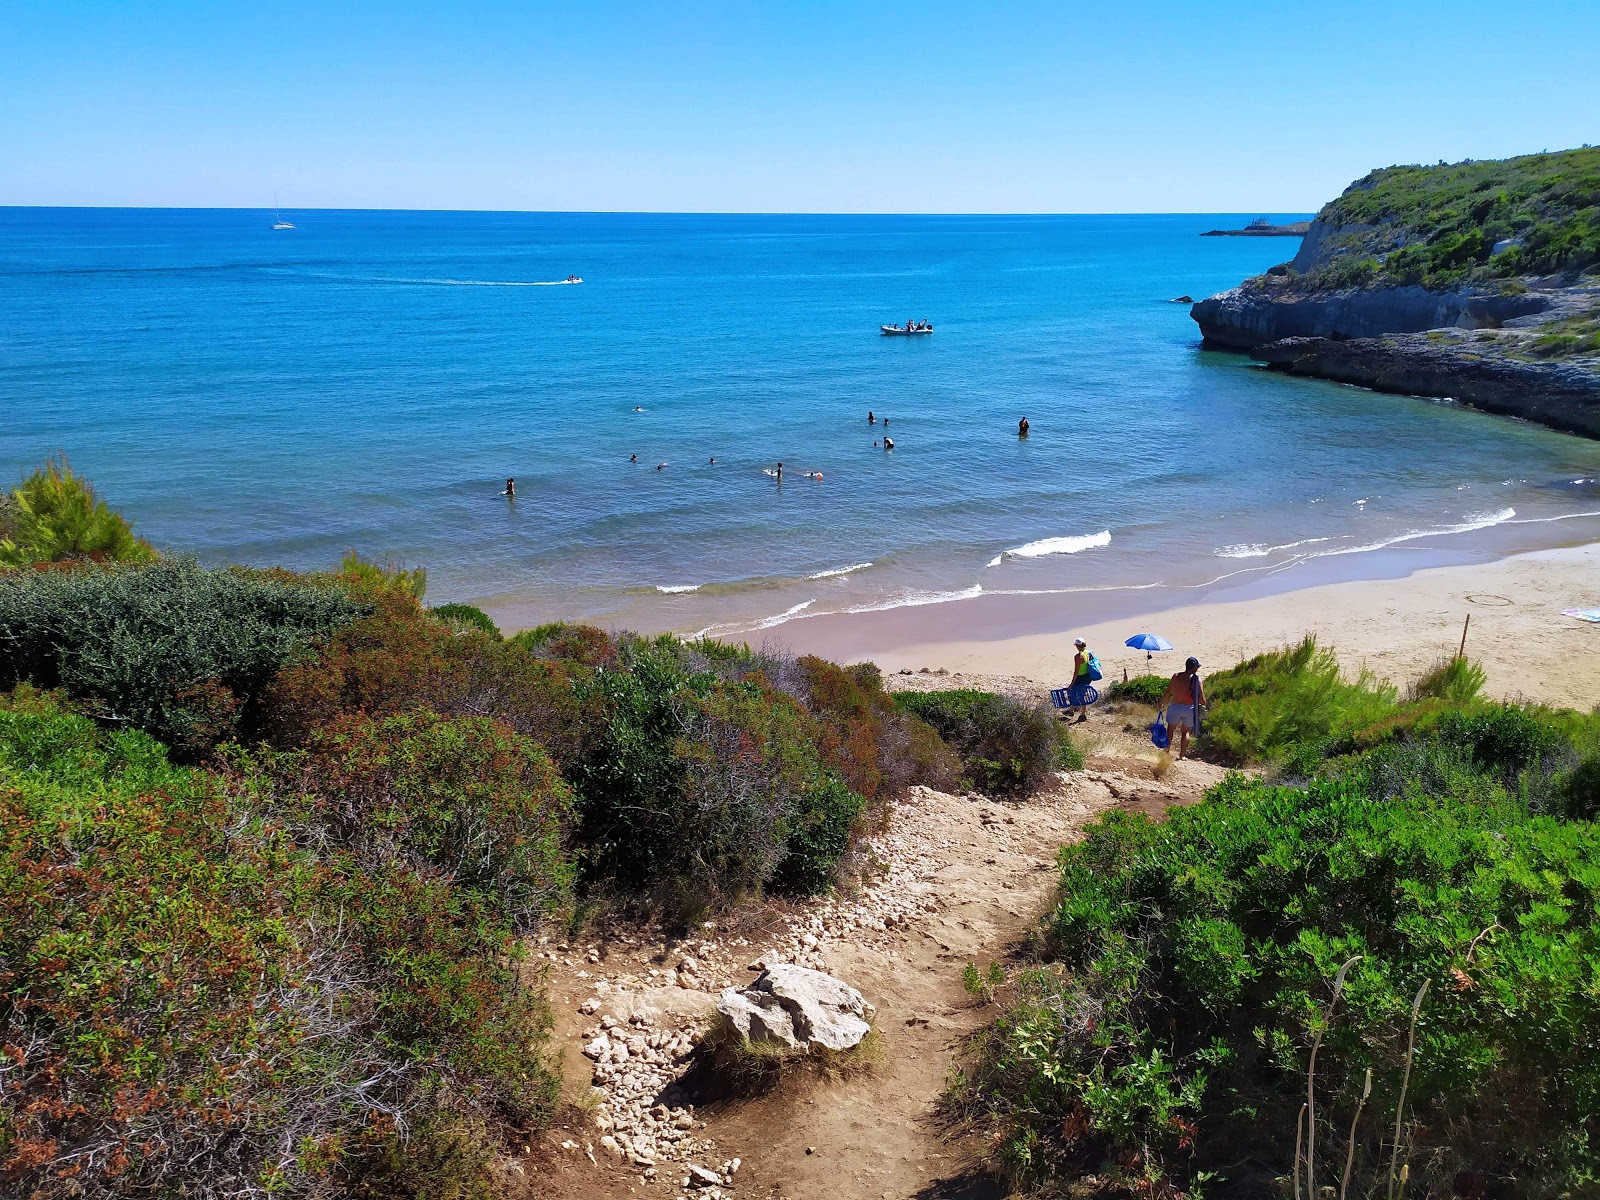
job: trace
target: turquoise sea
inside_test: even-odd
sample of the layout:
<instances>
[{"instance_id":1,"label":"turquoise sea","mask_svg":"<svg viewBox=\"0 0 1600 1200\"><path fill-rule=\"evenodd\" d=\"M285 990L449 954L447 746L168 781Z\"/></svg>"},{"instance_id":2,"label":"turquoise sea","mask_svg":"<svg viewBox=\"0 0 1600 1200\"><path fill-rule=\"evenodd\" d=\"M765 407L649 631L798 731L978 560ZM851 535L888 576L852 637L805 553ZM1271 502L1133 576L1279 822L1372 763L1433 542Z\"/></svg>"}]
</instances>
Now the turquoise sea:
<instances>
[{"instance_id":1,"label":"turquoise sea","mask_svg":"<svg viewBox=\"0 0 1600 1200\"><path fill-rule=\"evenodd\" d=\"M328 567L348 548L429 568L429 600L479 599L521 624L563 615L646 628L747 630L816 614L934 602L966 594L1202 585L1296 568L1315 560L1523 525L1526 545L1557 542L1600 505L1600 445L1452 406L1273 375L1236 356L1200 351L1186 304L1291 256L1293 240L1197 237L1252 216L724 216L322 211L284 213L298 228L274 232L262 211L11 209L0 211L0 463L17 474L59 448L154 542L213 561ZM932 319L931 338L882 338L880 323ZM517 477L516 501L500 496L506 475Z\"/></svg>"}]
</instances>

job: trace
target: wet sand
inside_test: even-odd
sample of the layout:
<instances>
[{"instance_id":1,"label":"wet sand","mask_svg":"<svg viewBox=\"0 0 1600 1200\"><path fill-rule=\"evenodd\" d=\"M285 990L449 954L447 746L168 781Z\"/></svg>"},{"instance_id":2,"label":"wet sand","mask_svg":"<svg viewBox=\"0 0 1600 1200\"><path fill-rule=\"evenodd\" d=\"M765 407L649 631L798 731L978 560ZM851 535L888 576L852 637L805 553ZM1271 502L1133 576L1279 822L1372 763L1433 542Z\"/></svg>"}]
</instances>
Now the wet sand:
<instances>
[{"instance_id":1,"label":"wet sand","mask_svg":"<svg viewBox=\"0 0 1600 1200\"><path fill-rule=\"evenodd\" d=\"M1335 650L1348 673L1366 669L1403 686L1458 648L1469 615L1467 653L1488 670L1488 694L1587 709L1600 705L1600 628L1563 615L1562 609L1600 607L1600 543L1517 554L1493 561L1421 567L1405 555L1371 556L1361 567L1389 577L1320 582L1272 593L1266 580L1208 594L1201 603L1179 593L1124 591L1095 603L1075 595L1070 611L1057 597L983 597L951 604L796 621L769 632L769 641L843 661L873 660L887 672L922 668L1025 677L1044 687L1062 685L1070 674L1073 636L1083 635L1100 658L1108 680L1152 670L1171 674L1192 653L1211 671L1310 634ZM1124 647L1126 638L1141 631L1161 634L1176 647L1147 666L1144 654Z\"/></svg>"}]
</instances>

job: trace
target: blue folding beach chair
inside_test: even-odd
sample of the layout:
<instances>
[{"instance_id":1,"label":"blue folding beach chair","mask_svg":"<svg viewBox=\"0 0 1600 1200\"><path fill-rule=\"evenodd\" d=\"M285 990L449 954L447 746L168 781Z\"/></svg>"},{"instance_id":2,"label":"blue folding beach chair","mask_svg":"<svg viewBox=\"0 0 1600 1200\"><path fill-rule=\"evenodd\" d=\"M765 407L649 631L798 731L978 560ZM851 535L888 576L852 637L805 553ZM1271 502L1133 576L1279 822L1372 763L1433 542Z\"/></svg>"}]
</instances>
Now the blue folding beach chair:
<instances>
[{"instance_id":1,"label":"blue folding beach chair","mask_svg":"<svg viewBox=\"0 0 1600 1200\"><path fill-rule=\"evenodd\" d=\"M1053 707L1063 712L1078 707L1097 703L1099 696L1098 690L1091 684L1083 684L1050 690L1050 697Z\"/></svg>"}]
</instances>

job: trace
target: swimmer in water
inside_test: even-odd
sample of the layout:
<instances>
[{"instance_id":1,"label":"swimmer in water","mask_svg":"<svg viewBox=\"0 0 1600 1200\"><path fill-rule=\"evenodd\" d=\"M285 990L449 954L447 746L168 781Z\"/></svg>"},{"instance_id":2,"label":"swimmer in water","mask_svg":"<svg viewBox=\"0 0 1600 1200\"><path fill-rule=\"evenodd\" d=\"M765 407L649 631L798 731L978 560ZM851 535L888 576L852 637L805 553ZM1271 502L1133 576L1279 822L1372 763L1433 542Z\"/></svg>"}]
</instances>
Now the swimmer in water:
<instances>
[{"instance_id":1,"label":"swimmer in water","mask_svg":"<svg viewBox=\"0 0 1600 1200\"><path fill-rule=\"evenodd\" d=\"M894 448L894 444L891 438L885 437L883 440L883 448L886 450L891 450Z\"/></svg>"},{"instance_id":2,"label":"swimmer in water","mask_svg":"<svg viewBox=\"0 0 1600 1200\"><path fill-rule=\"evenodd\" d=\"M806 477L819 481L823 480L823 473L819 471L805 473Z\"/></svg>"},{"instance_id":3,"label":"swimmer in water","mask_svg":"<svg viewBox=\"0 0 1600 1200\"><path fill-rule=\"evenodd\" d=\"M664 461L657 464L656 469L659 473L668 463Z\"/></svg>"},{"instance_id":4,"label":"swimmer in water","mask_svg":"<svg viewBox=\"0 0 1600 1200\"><path fill-rule=\"evenodd\" d=\"M781 481L783 473L783 465L780 461L776 467L775 478Z\"/></svg>"},{"instance_id":5,"label":"swimmer in water","mask_svg":"<svg viewBox=\"0 0 1600 1200\"><path fill-rule=\"evenodd\" d=\"M889 423L889 419L885 416L882 420L882 425L886 430Z\"/></svg>"},{"instance_id":6,"label":"swimmer in water","mask_svg":"<svg viewBox=\"0 0 1600 1200\"><path fill-rule=\"evenodd\" d=\"M1018 430L1019 437L1024 438L1028 437L1030 426L1028 419L1024 417L1019 421Z\"/></svg>"},{"instance_id":7,"label":"swimmer in water","mask_svg":"<svg viewBox=\"0 0 1600 1200\"><path fill-rule=\"evenodd\" d=\"M709 460L709 465L714 465L716 460L713 455Z\"/></svg>"},{"instance_id":8,"label":"swimmer in water","mask_svg":"<svg viewBox=\"0 0 1600 1200\"><path fill-rule=\"evenodd\" d=\"M502 494L508 498L515 499L515 479L509 476L506 480L505 489Z\"/></svg>"},{"instance_id":9,"label":"swimmer in water","mask_svg":"<svg viewBox=\"0 0 1600 1200\"><path fill-rule=\"evenodd\" d=\"M869 410L868 419L869 425L876 423L876 418L873 411Z\"/></svg>"},{"instance_id":10,"label":"swimmer in water","mask_svg":"<svg viewBox=\"0 0 1600 1200\"><path fill-rule=\"evenodd\" d=\"M638 460L636 452L630 456L630 463L637 463Z\"/></svg>"},{"instance_id":11,"label":"swimmer in water","mask_svg":"<svg viewBox=\"0 0 1600 1200\"><path fill-rule=\"evenodd\" d=\"M644 410L642 406L635 406L632 411L637 412L643 412Z\"/></svg>"}]
</instances>

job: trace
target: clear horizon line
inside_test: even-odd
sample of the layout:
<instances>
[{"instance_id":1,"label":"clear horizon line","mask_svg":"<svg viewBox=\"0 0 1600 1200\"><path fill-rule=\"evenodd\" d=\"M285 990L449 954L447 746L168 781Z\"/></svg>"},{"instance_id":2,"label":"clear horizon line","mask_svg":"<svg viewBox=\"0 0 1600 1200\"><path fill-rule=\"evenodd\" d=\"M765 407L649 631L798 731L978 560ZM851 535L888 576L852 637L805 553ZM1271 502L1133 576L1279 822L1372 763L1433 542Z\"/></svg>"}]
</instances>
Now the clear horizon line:
<instances>
[{"instance_id":1,"label":"clear horizon line","mask_svg":"<svg viewBox=\"0 0 1600 1200\"><path fill-rule=\"evenodd\" d=\"M880 216L888 217L957 216L983 217L1000 216L1037 217L1103 216L1223 216L1261 215L1263 210L1087 210L1072 212L1044 210L796 210L596 209L540 209L441 207L298 207L166 205L8 204L0 204L0 210L139 211L268 213L276 211L299 213L436 212L450 213L542 215L739 216ZM1317 210L1268 210L1267 215L1315 217Z\"/></svg>"}]
</instances>

